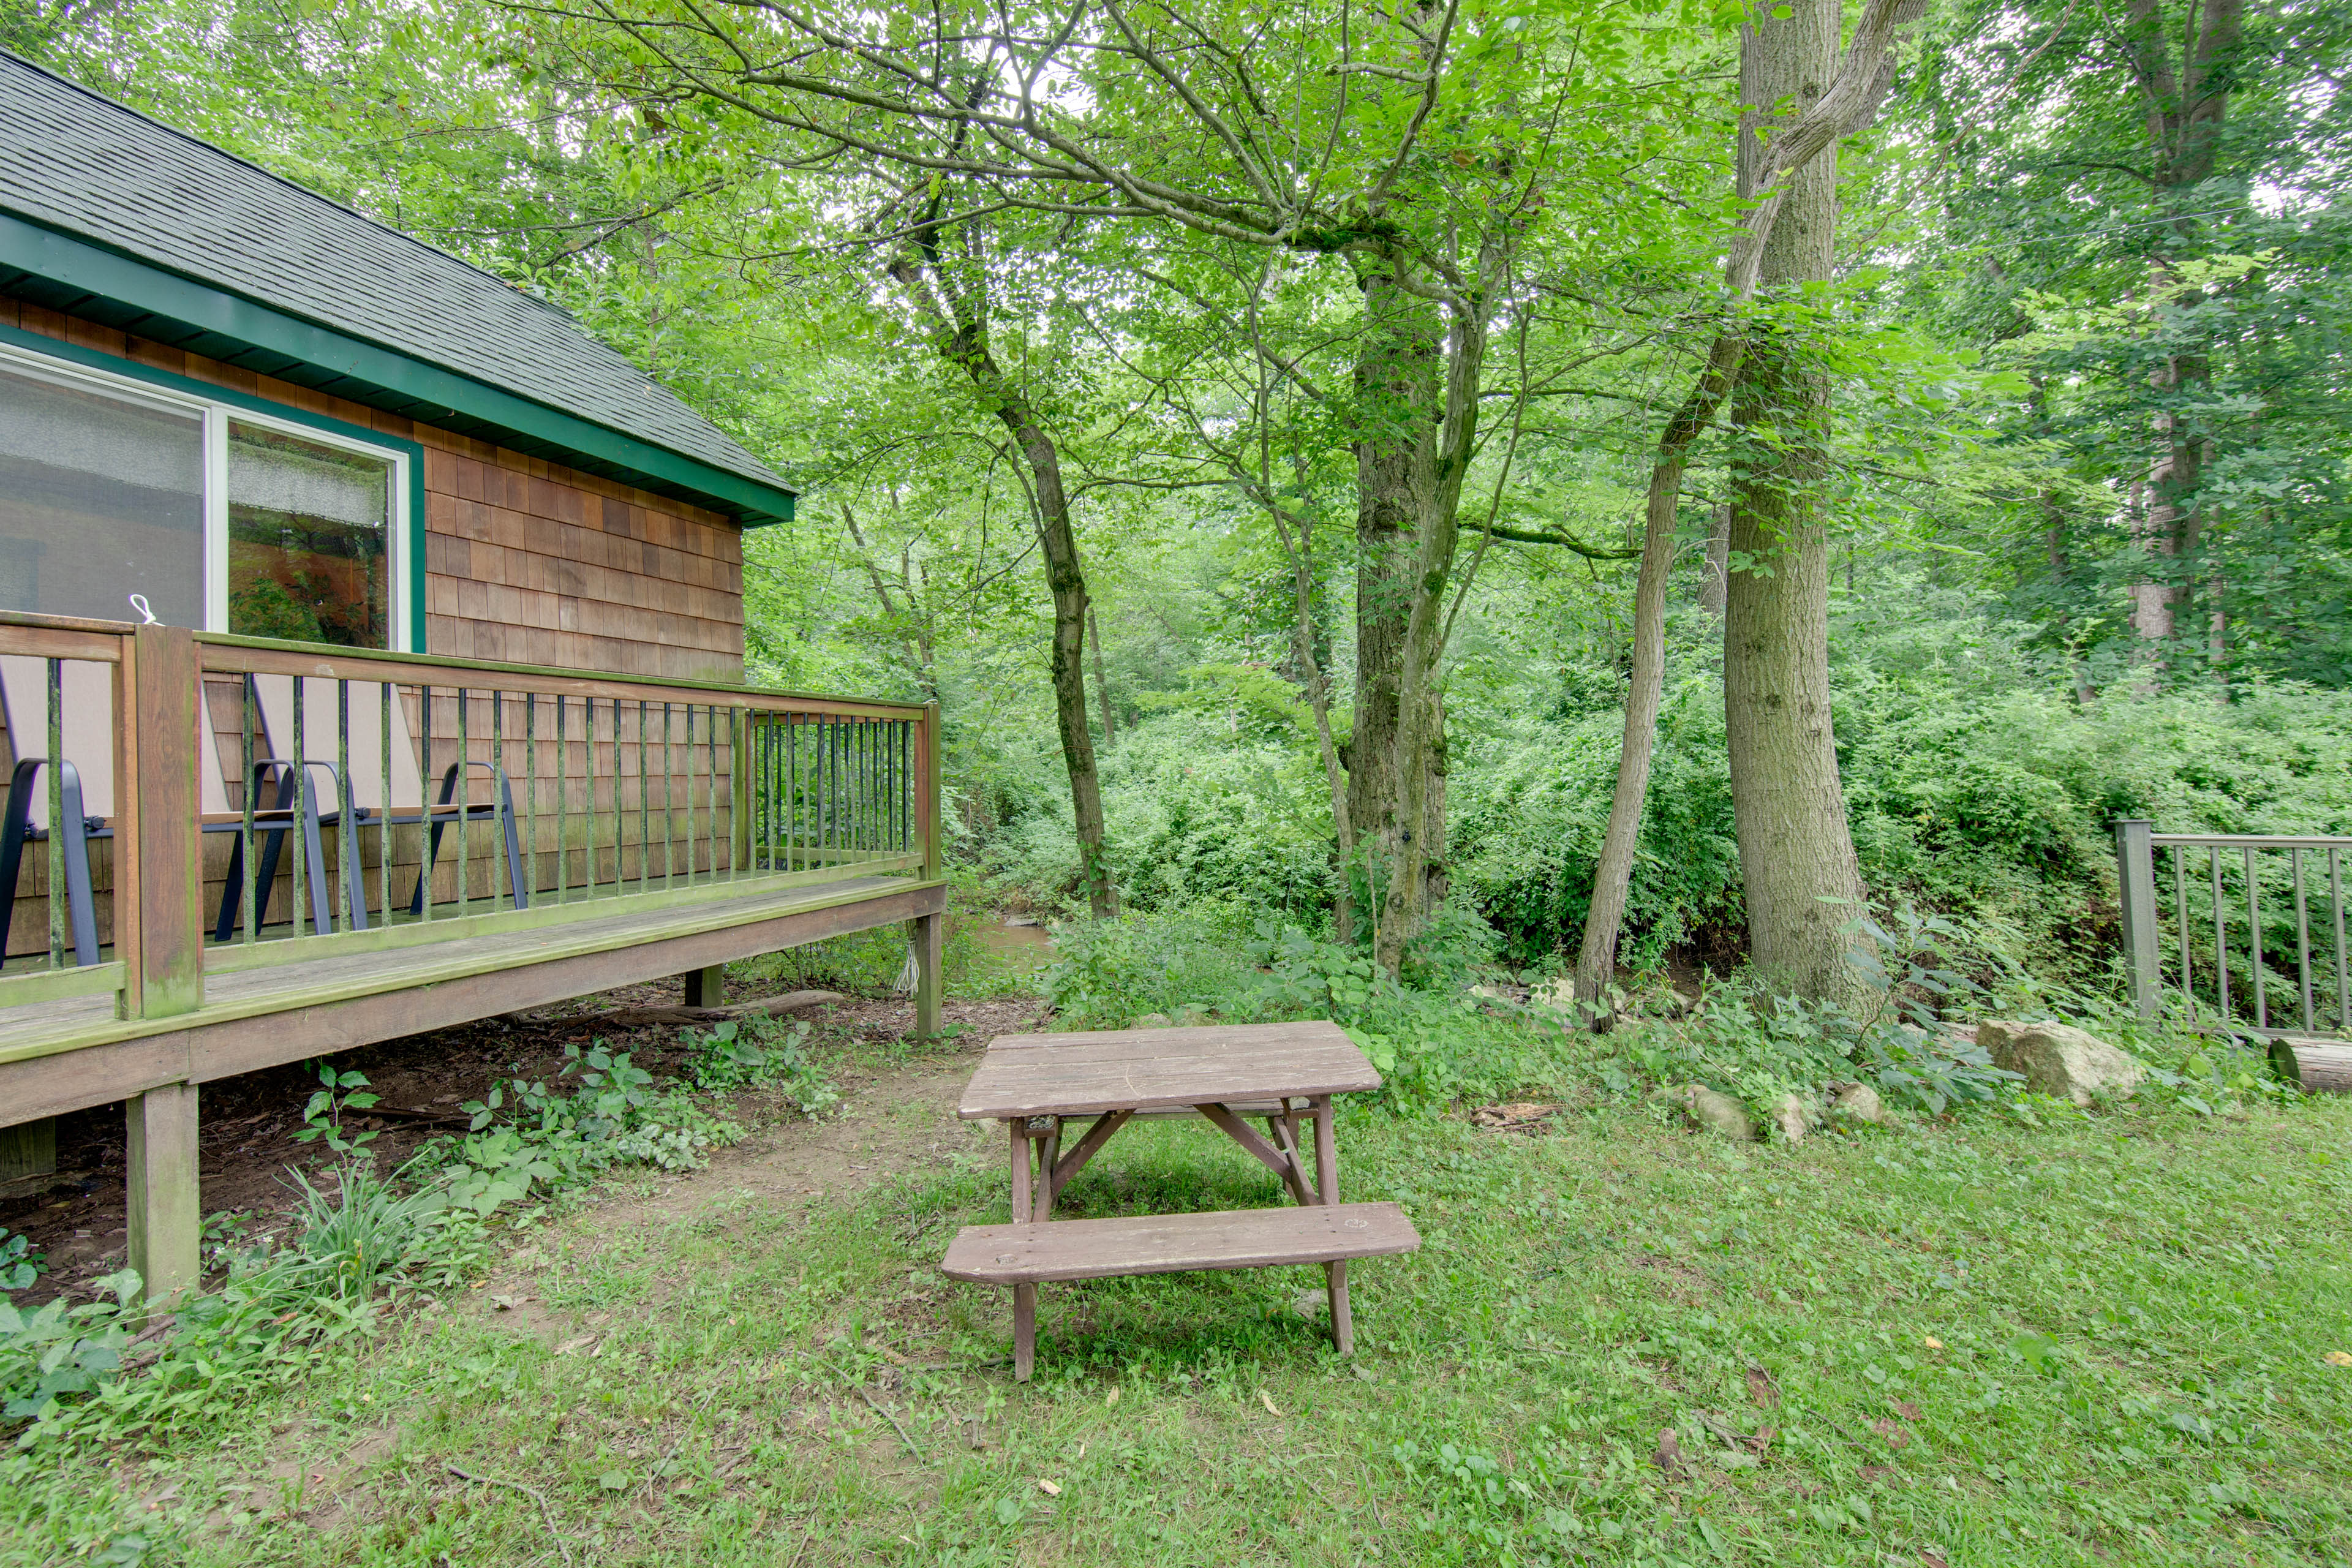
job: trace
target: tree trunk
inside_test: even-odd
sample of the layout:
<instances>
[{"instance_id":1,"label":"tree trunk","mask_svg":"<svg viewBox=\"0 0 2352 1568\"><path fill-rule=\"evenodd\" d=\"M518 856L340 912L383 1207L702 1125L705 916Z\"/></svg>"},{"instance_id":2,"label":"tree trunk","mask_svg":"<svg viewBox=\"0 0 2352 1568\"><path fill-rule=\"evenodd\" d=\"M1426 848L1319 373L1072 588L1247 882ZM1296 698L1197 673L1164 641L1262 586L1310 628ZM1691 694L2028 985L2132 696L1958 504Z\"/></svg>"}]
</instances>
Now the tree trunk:
<instances>
[{"instance_id":1,"label":"tree trunk","mask_svg":"<svg viewBox=\"0 0 2352 1568\"><path fill-rule=\"evenodd\" d=\"M1701 610L1719 622L1725 614L1728 567L1730 510L1727 504L1717 504L1711 509L1710 531L1706 546L1698 604Z\"/></svg>"},{"instance_id":2,"label":"tree trunk","mask_svg":"<svg viewBox=\"0 0 2352 1568\"><path fill-rule=\"evenodd\" d=\"M1444 778L1441 663L1450 631L1448 595L1460 533L1460 500L1475 446L1496 252L1491 244L1479 257L1479 286L1452 306L1445 324L1440 415L1427 429L1413 465L1418 541L1412 583L1412 595L1397 681L1397 846L1375 932L1374 959L1393 975L1401 970L1406 947L1423 929L1433 895L1442 897L1444 885Z\"/></svg>"},{"instance_id":3,"label":"tree trunk","mask_svg":"<svg viewBox=\"0 0 2352 1568\"><path fill-rule=\"evenodd\" d=\"M1116 742L1114 708L1108 689L1102 653L1102 645L1097 619L1090 605L1087 618L1087 636L1094 667L1094 678L1102 726L1105 750L1110 749Z\"/></svg>"},{"instance_id":4,"label":"tree trunk","mask_svg":"<svg viewBox=\"0 0 2352 1568\"><path fill-rule=\"evenodd\" d=\"M924 265L900 262L892 274L923 298L940 324L936 346L944 359L965 369L982 405L1011 435L1029 486L1055 612L1050 667L1059 734L1073 796L1074 822L1080 855L1079 877L1095 919L1118 913L1117 890L1107 856L1105 820L1086 700L1082 661L1089 603L1055 443L1029 402L993 358L981 302L957 285L943 268L935 230L918 236Z\"/></svg>"},{"instance_id":5,"label":"tree trunk","mask_svg":"<svg viewBox=\"0 0 2352 1568\"><path fill-rule=\"evenodd\" d=\"M1406 636L1415 598L1422 473L1437 414L1441 328L1434 305L1401 289L1390 268L1375 262L1363 274L1366 342L1356 370L1358 487L1356 588L1357 658L1351 733L1347 750L1348 814L1355 840L1341 874L1352 879L1360 869L1394 866L1400 847L1400 695ZM1385 889L1372 886L1370 907L1380 908Z\"/></svg>"},{"instance_id":6,"label":"tree trunk","mask_svg":"<svg viewBox=\"0 0 2352 1568\"><path fill-rule=\"evenodd\" d=\"M1816 1000L1850 997L1860 986L1841 928L1860 911L1864 891L1846 822L1832 733L1827 661L1828 551L1814 493L1825 468L1829 383L1788 327L1765 321L1751 336L1731 399L1736 458L1729 549L1763 568L1733 572L1727 591L1725 689L1729 769L1754 966L1772 983ZM1773 106L1788 100L1801 111L1818 98L1836 69L1840 9L1836 0L1794 0L1754 12L1743 33L1741 102L1759 107L1743 117L1739 160L1743 197L1754 197ZM1767 300L1831 278L1837 205L1835 146L1785 177L1789 190L1762 252L1758 289Z\"/></svg>"},{"instance_id":7,"label":"tree trunk","mask_svg":"<svg viewBox=\"0 0 2352 1568\"><path fill-rule=\"evenodd\" d=\"M1646 499L1644 542L1635 592L1631 673L1615 793L1600 857L1576 974L1576 997L1601 1018L1599 1001L1614 974L1615 956L1653 758L1657 717L1662 700L1666 586L1673 562L1681 479L1692 445L1713 420L1740 358L1740 337L1727 332L1717 336L1699 380L1662 436Z\"/></svg>"},{"instance_id":8,"label":"tree trunk","mask_svg":"<svg viewBox=\"0 0 2352 1568\"><path fill-rule=\"evenodd\" d=\"M2172 231L2180 241L2194 242L2201 219L2183 215L2187 207L2210 205L2197 189L2213 177L2242 40L2242 0L2210 0L2191 12L2177 69L2161 0L2128 0L2120 39L2140 90L2158 199L2173 212ZM2195 560L2203 522L2200 492L2208 437L2186 410L2209 394L2210 358L2198 346L2168 356L2151 376L2151 384L2167 405L2156 416L2158 449L2148 478L2145 545L2158 563L2156 578L2133 584L2133 625L2143 640L2166 646L2154 656L2158 667L2178 661L2170 647L2189 616L2200 563ZM2202 294L2180 289L2164 259L2154 264L2150 300L2158 310L2168 302L2194 305Z\"/></svg>"}]
</instances>

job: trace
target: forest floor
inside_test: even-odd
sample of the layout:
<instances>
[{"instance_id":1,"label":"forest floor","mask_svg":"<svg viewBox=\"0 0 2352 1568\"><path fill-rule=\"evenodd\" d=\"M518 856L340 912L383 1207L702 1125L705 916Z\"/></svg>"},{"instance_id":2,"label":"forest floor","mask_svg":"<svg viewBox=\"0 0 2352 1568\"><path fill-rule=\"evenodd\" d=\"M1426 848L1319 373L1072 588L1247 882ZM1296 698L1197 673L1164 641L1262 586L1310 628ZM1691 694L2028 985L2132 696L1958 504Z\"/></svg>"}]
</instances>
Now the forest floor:
<instances>
[{"instance_id":1,"label":"forest floor","mask_svg":"<svg viewBox=\"0 0 2352 1568\"><path fill-rule=\"evenodd\" d=\"M57 1539L114 1539L117 1561L388 1564L1311 1563L2338 1563L2352 1555L2351 1357L2352 1215L2352 1100L2332 1100L2206 1117L2173 1110L1984 1112L1785 1144L1735 1146L1689 1132L1639 1101L1574 1097L1524 1132L1356 1110L1339 1131L1346 1195L1402 1203L1424 1237L1419 1254L1356 1266L1357 1357L1331 1352L1316 1270L1167 1276L1045 1288L1036 1381L1011 1382L1009 1293L945 1281L934 1267L958 1226L1005 1217L1001 1141L952 1114L982 1040L1033 1018L1033 1004L959 1005L968 1033L945 1047L905 1044L884 1015L834 1037L842 1110L824 1121L772 1120L696 1173L617 1176L522 1230L488 1279L389 1324L339 1372L258 1403L236 1426L62 1478ZM1069 1214L1277 1203L1274 1178L1197 1123L1130 1128L1070 1189Z\"/></svg>"}]
</instances>

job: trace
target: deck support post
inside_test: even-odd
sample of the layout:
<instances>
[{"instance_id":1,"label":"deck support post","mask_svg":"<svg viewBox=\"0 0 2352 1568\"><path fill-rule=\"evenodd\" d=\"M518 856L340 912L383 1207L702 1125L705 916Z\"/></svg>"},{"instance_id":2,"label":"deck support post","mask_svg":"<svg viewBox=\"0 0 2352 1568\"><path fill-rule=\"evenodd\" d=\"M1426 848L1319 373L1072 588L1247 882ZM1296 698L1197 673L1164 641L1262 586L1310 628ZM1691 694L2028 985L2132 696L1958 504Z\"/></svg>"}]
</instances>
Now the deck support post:
<instances>
[{"instance_id":1,"label":"deck support post","mask_svg":"<svg viewBox=\"0 0 2352 1568\"><path fill-rule=\"evenodd\" d=\"M725 1001L725 965L721 963L687 972L682 977L684 991L684 1005L690 1007L716 1007L723 1005Z\"/></svg>"},{"instance_id":2,"label":"deck support post","mask_svg":"<svg viewBox=\"0 0 2352 1568\"><path fill-rule=\"evenodd\" d=\"M201 1205L199 1178L198 1088L191 1082L155 1087L127 1100L127 1193L129 1263L141 1275L145 1300L155 1308L165 1308L196 1285L200 1273Z\"/></svg>"},{"instance_id":3,"label":"deck support post","mask_svg":"<svg viewBox=\"0 0 2352 1568\"><path fill-rule=\"evenodd\" d=\"M915 1034L919 1037L931 1037L940 1033L943 990L943 942L944 915L920 916L909 923L916 973L915 1005L916 1009Z\"/></svg>"},{"instance_id":4,"label":"deck support post","mask_svg":"<svg viewBox=\"0 0 2352 1568\"><path fill-rule=\"evenodd\" d=\"M0 1129L0 1192L31 1184L55 1175L57 1170L56 1140L57 1122L55 1117L46 1117Z\"/></svg>"}]
</instances>

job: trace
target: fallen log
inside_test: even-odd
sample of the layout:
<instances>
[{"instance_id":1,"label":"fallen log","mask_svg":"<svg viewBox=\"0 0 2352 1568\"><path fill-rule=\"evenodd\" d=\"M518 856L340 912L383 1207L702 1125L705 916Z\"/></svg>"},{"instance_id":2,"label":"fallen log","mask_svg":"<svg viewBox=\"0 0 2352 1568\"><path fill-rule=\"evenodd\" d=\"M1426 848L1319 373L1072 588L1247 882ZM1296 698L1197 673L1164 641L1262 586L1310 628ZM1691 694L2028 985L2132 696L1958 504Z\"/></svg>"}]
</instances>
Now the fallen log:
<instances>
[{"instance_id":1,"label":"fallen log","mask_svg":"<svg viewBox=\"0 0 2352 1568\"><path fill-rule=\"evenodd\" d=\"M709 1024L754 1016L781 1016L843 999L842 994L821 990L803 990L715 1007L696 1007L675 1005L627 1008L563 1019L566 1026L637 1027L653 1026Z\"/></svg>"},{"instance_id":2,"label":"fallen log","mask_svg":"<svg viewBox=\"0 0 2352 1568\"><path fill-rule=\"evenodd\" d=\"M2352 1044L2310 1040L2274 1039L2270 1046L2271 1063L2281 1078L2308 1092L2352 1093Z\"/></svg>"}]
</instances>

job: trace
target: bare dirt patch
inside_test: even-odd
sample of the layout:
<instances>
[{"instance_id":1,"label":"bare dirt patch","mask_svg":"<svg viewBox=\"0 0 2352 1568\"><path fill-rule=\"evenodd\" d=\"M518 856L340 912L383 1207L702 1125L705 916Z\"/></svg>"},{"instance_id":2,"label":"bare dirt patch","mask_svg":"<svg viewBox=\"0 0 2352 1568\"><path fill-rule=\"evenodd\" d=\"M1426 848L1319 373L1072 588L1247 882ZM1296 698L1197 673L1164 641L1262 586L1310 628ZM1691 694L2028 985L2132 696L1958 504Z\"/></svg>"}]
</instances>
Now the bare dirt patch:
<instances>
[{"instance_id":1,"label":"bare dirt patch","mask_svg":"<svg viewBox=\"0 0 2352 1568\"><path fill-rule=\"evenodd\" d=\"M966 1058L993 1036L1033 1027L1044 1006L1034 998L947 1003L942 1016L953 1038L943 1042L910 1042L913 1006L907 999L851 997L803 1013L815 1027L815 1046L845 1099L842 1113L821 1122L791 1124L775 1097L751 1091L738 1098L736 1115L753 1134L694 1177L663 1177L648 1215L704 1200L680 1194L689 1182L702 1194L731 1185L768 1194L828 1194L908 1163L919 1148L951 1136L953 1094L971 1069ZM351 1126L375 1131L379 1166L395 1167L428 1138L466 1126L458 1107L510 1077L553 1080L564 1066L566 1047L603 1042L663 1079L678 1073L688 1054L677 1025L619 1029L599 1020L614 1008L679 1005L683 988L674 980L622 988L523 1015L504 1016L340 1054L336 1065L362 1071L381 1099L380 1113L352 1117ZM205 1085L201 1099L203 1211L241 1215L248 1237L279 1230L299 1201L287 1168L311 1170L332 1159L323 1144L299 1142L305 1104L317 1085L314 1068L300 1063ZM87 1294L91 1280L125 1262L124 1108L118 1102L59 1118L57 1175L45 1187L0 1199L0 1226L25 1234L47 1258L37 1293Z\"/></svg>"}]
</instances>

